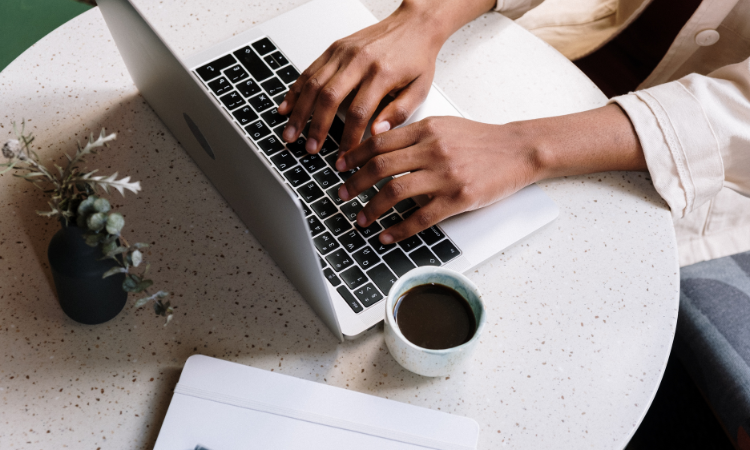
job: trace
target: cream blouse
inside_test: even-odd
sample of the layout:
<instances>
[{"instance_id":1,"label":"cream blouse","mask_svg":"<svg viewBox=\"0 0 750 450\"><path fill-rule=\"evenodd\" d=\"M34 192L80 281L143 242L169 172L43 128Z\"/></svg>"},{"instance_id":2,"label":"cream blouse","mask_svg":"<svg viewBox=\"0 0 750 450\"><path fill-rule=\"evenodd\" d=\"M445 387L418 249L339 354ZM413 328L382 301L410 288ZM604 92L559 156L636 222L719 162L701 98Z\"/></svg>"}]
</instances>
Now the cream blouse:
<instances>
[{"instance_id":1,"label":"cream blouse","mask_svg":"<svg viewBox=\"0 0 750 450\"><path fill-rule=\"evenodd\" d=\"M662 60L637 91L610 100L623 108L632 122L641 142L654 186L672 210L681 266L750 250L750 0L704 0L682 29ZM498 0L496 10L512 18L571 59L577 59L601 47L638 16L650 0L545 0Z\"/></svg>"}]
</instances>

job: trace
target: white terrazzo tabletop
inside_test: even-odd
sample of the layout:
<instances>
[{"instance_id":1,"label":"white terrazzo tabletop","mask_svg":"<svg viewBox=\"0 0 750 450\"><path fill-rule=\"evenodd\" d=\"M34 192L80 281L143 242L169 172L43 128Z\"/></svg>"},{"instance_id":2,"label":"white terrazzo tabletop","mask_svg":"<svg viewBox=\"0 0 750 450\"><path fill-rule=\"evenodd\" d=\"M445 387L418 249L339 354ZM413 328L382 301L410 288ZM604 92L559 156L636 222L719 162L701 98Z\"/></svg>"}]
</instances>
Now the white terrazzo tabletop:
<instances>
[{"instance_id":1,"label":"white terrazzo tabletop","mask_svg":"<svg viewBox=\"0 0 750 450\"><path fill-rule=\"evenodd\" d=\"M380 327L353 342L338 343L137 93L98 10L94 8L48 35L0 73L0 141L11 137L10 121L26 118L44 159L59 161L81 138L104 127L119 134L114 145L89 161L89 167L134 176L145 188L137 198L113 196L113 205L126 215L128 235L139 241L156 243L150 250L156 284L174 293L177 315L167 328L147 310L134 310L131 303L113 321L97 326L79 325L65 316L56 301L45 251L59 225L33 213L46 205L43 195L26 182L5 174L0 182L0 449L151 449L186 357L199 353L336 386L474 418L481 426L479 448L623 448L651 403L663 374L674 334L678 304L678 268L674 235L668 210L644 173L611 173L551 180L539 184L561 207L559 219L467 274L484 293L489 315L486 331L466 372L432 380L406 372L388 355ZM575 112L602 105L606 99L587 78L559 54L504 17L491 12L454 34L439 56L436 82L459 106L477 120L496 123ZM301 4L302 0L283 1L205 0L137 0L160 31L181 55L188 55ZM365 4L381 19L396 7L396 1L366 0Z\"/></svg>"}]
</instances>

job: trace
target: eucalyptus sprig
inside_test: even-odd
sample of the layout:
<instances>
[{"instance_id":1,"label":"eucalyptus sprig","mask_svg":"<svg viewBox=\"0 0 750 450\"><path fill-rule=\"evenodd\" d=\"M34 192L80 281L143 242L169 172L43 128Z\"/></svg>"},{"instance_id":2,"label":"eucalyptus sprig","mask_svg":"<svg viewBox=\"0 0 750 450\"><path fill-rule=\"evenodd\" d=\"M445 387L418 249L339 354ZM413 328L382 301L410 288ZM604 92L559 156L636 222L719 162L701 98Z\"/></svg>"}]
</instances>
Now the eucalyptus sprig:
<instances>
[{"instance_id":1,"label":"eucalyptus sprig","mask_svg":"<svg viewBox=\"0 0 750 450\"><path fill-rule=\"evenodd\" d=\"M0 166L5 168L0 175L15 169L14 176L24 179L51 196L48 211L36 211L41 216L58 217L68 225L74 220L77 226L87 230L84 235L87 244L93 247L101 246L104 259L111 259L119 264L104 274L103 278L122 273L126 274L122 288L127 292L147 294L136 301L134 307L140 308L152 300L155 314L166 317L166 325L172 319L174 311L169 301L163 301L169 294L163 290L152 294L147 290L154 284L152 280L146 278L150 265L143 265L143 254L140 250L149 246L142 243L131 244L120 234L126 222L120 213L112 212L109 200L96 195L100 190L109 195L111 189L117 190L124 198L126 189L136 194L141 190L140 181L131 182L129 176L119 179L117 173L107 176L95 175L97 170L85 172L81 167L85 157L96 153L98 148L105 147L116 138L116 134L107 134L103 128L97 139L91 134L85 146L78 145L76 153L72 157L66 153L67 163L64 168L54 163L57 173L48 169L31 147L35 137L25 133L25 122L22 122L20 133L13 122L13 129L17 139L10 139L2 146L2 153L8 161ZM135 273L142 266L142 271Z\"/></svg>"}]
</instances>

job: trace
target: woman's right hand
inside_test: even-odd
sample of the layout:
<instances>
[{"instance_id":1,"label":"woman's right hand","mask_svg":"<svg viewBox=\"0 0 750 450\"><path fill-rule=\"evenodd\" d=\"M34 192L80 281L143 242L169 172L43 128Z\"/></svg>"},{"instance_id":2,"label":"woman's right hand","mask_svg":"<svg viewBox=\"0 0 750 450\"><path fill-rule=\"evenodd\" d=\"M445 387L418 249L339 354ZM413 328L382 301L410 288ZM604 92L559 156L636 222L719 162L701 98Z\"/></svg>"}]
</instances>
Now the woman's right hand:
<instances>
[{"instance_id":1,"label":"woman's right hand","mask_svg":"<svg viewBox=\"0 0 750 450\"><path fill-rule=\"evenodd\" d=\"M309 153L317 153L321 148L339 106L350 93L356 92L347 112L343 136L339 146L342 153L358 145L375 110L386 95L391 94L396 98L375 118L371 131L374 136L404 123L427 97L434 75L436 58L444 42L457 28L492 7L493 0L458 0L435 2L420 0L406 0L394 13L382 21L334 43L309 67L300 76L290 89L277 111L285 116L291 114L283 135L284 140L294 143L304 128L309 117L313 115L308 134L306 148Z\"/></svg>"}]
</instances>

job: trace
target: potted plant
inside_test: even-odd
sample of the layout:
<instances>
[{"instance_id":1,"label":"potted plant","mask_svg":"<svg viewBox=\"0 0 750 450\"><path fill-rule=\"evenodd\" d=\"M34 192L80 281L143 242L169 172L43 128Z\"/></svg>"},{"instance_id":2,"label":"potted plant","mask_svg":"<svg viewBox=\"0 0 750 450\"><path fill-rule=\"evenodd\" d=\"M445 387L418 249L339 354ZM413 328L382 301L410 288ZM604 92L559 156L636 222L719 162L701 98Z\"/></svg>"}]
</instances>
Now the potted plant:
<instances>
[{"instance_id":1,"label":"potted plant","mask_svg":"<svg viewBox=\"0 0 750 450\"><path fill-rule=\"evenodd\" d=\"M165 326L171 319L174 311L169 301L164 300L169 295L166 291L149 292L154 282L147 278L150 265L144 261L143 249L149 246L143 243L130 244L122 234L125 220L120 213L112 211L110 202L99 193L109 194L112 188L124 196L126 190L137 194L141 189L139 181L132 182L129 177L118 179L118 173L107 176L96 175L97 170L87 171L81 168L84 158L115 139L115 134L106 135L104 128L96 140L92 134L84 147L79 144L74 156L66 154L67 162L64 167L54 164L55 170L49 170L31 148L34 137L26 133L23 124L20 133L13 124L16 139L7 140L1 149L6 161L0 174L14 170L14 176L23 178L49 195L49 210L36 212L42 216L59 218L61 228L49 243L48 256L59 302L64 312L72 319L85 324L103 323L115 317L124 307L129 292L144 295L134 303L137 309L152 301L155 313L166 318Z\"/></svg>"}]
</instances>

